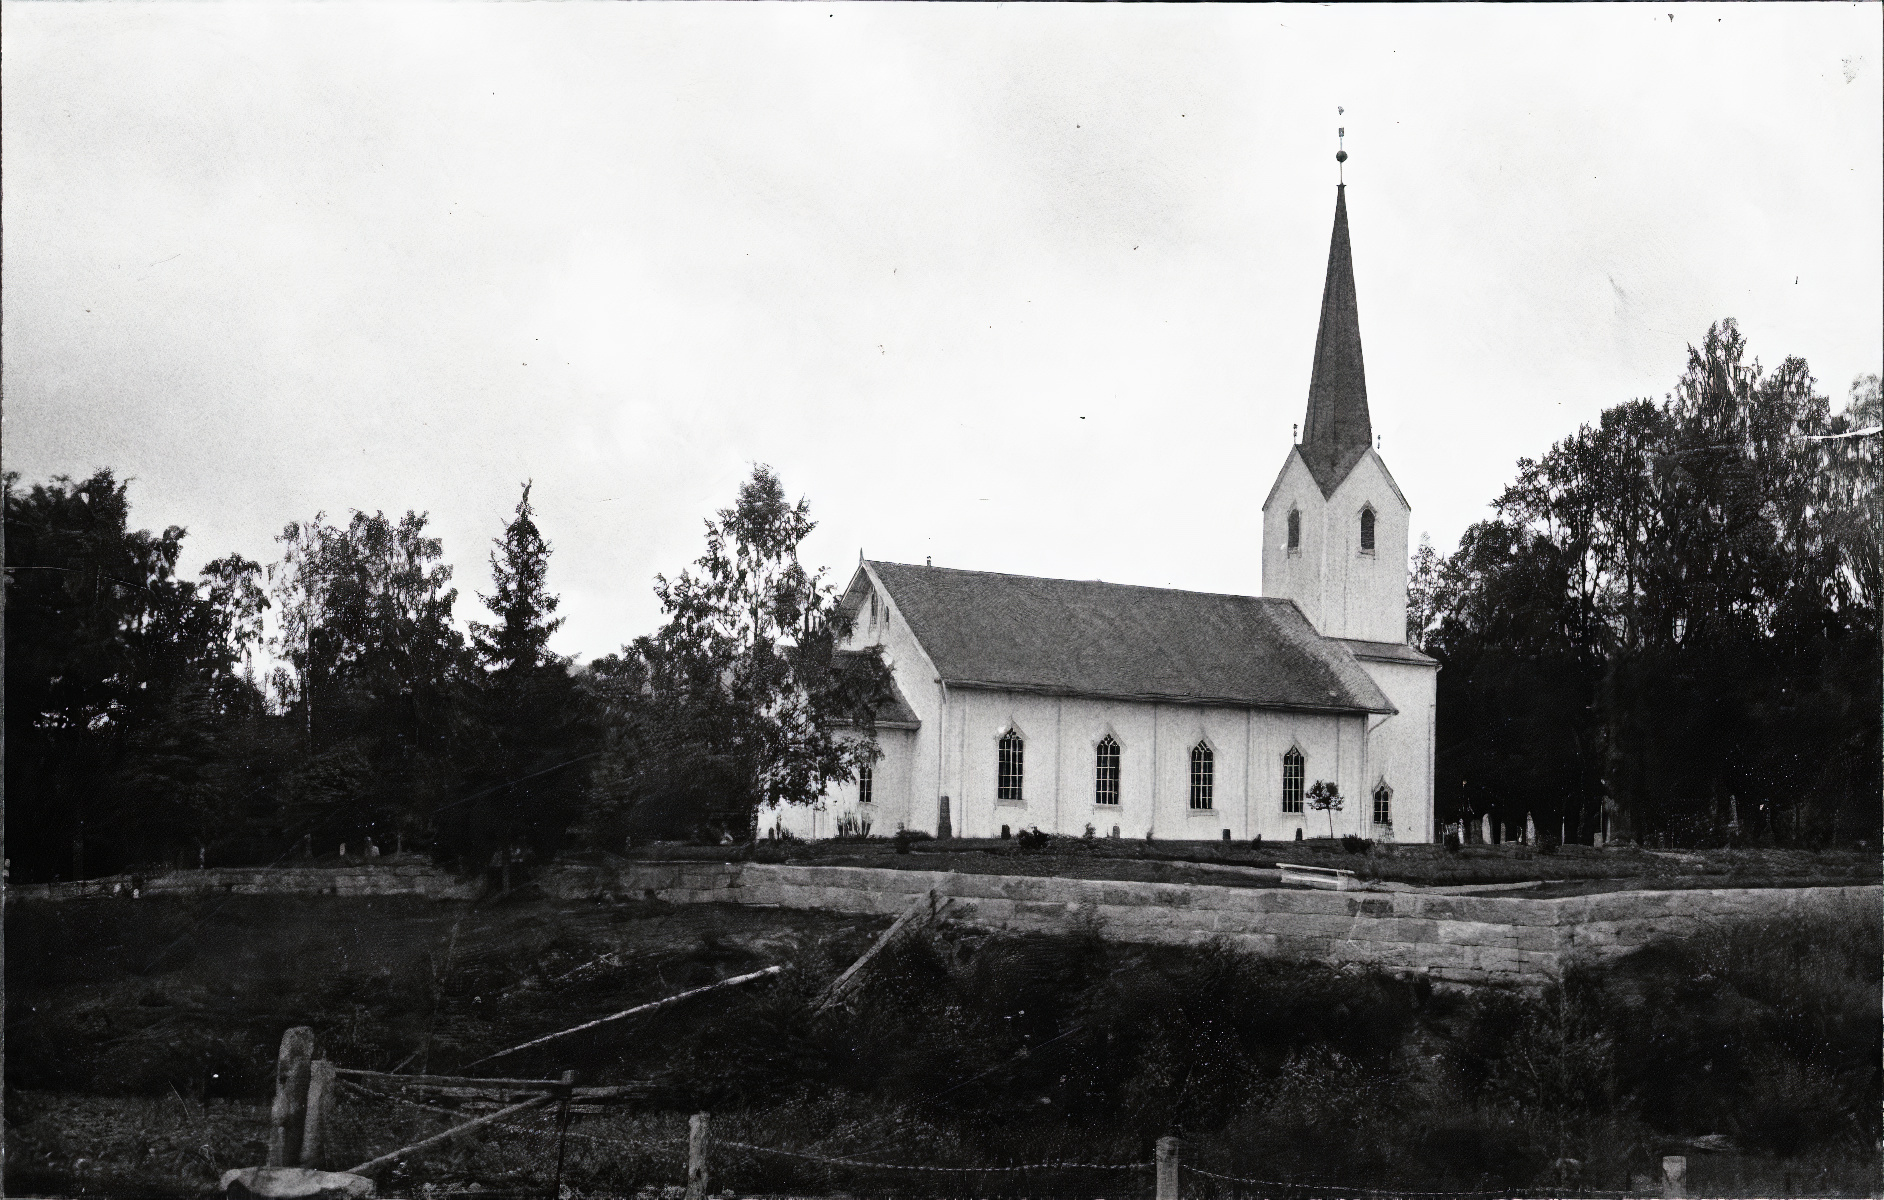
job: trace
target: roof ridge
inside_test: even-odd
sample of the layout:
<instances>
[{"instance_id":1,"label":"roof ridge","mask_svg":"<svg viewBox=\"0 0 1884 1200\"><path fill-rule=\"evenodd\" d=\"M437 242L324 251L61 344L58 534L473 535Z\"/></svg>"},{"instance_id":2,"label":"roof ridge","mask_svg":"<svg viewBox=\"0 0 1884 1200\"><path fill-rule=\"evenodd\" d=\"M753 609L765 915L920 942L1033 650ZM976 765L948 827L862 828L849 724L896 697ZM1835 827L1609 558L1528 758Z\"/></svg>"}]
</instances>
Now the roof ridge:
<instances>
[{"instance_id":1,"label":"roof ridge","mask_svg":"<svg viewBox=\"0 0 1884 1200\"><path fill-rule=\"evenodd\" d=\"M1127 583L1093 579L1076 579L1064 577L1027 575L1015 573L890 562L886 560L864 560L871 566L905 567L916 570L945 571L953 574L1059 583L1066 583L1186 595L1257 601L1266 604L1294 604L1289 598L1231 593L1225 593Z\"/></svg>"}]
</instances>

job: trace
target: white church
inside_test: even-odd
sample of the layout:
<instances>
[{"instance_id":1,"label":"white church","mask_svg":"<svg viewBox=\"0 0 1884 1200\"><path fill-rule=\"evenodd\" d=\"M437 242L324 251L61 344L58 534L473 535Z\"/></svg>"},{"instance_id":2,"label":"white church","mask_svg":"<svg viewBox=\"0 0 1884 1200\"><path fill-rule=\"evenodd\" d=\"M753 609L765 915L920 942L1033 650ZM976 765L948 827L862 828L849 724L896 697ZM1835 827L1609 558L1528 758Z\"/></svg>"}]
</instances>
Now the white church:
<instances>
[{"instance_id":1,"label":"white church","mask_svg":"<svg viewBox=\"0 0 1884 1200\"><path fill-rule=\"evenodd\" d=\"M813 807L761 816L800 836L829 837L848 814L882 836L904 827L941 836L988 838L1036 828L1056 835L1175 839L1286 840L1329 835L1331 813L1314 811L1306 795L1318 780L1337 784L1344 803L1331 822L1334 834L1400 841L1432 841L1436 662L1406 644L1409 504L1373 448L1343 186L1336 207L1303 438L1289 453L1263 506L1262 596L1241 596L863 561L841 601L853 627L846 650L881 646L897 690L875 722L881 759Z\"/></svg>"}]
</instances>

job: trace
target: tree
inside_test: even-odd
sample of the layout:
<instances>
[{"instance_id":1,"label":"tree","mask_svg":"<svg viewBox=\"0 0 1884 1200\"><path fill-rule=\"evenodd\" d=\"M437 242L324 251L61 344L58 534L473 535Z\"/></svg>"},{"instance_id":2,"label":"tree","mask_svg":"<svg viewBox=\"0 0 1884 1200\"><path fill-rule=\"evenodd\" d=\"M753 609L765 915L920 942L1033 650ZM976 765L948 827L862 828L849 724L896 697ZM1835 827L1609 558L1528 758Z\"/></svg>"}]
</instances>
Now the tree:
<instances>
[{"instance_id":1,"label":"tree","mask_svg":"<svg viewBox=\"0 0 1884 1200\"><path fill-rule=\"evenodd\" d=\"M615 751L604 775L611 783L592 816L615 829L637 827L670 835L720 824L745 830L760 805L810 803L876 757L873 711L887 693L889 673L877 653L838 655L837 646L847 634L823 571L807 571L798 558L799 545L815 526L804 499L791 504L772 469L758 465L733 505L706 523L706 553L677 578L657 577L655 589L668 620L660 630L592 667L590 687L613 717ZM859 736L838 732L847 721Z\"/></svg>"},{"instance_id":2,"label":"tree","mask_svg":"<svg viewBox=\"0 0 1884 1200\"><path fill-rule=\"evenodd\" d=\"M550 549L536 525L530 499L531 483L526 481L514 516L491 556L494 593L478 597L499 619L497 624L471 623L474 646L488 670L526 673L550 664L560 666L567 662L548 653L548 638L563 624L562 618L551 618L561 601L545 589Z\"/></svg>"},{"instance_id":3,"label":"tree","mask_svg":"<svg viewBox=\"0 0 1884 1200\"><path fill-rule=\"evenodd\" d=\"M1491 520L1471 527L1452 556L1417 569L1412 590L1422 647L1440 659L1437 788L1442 811L1491 812L1516 821L1533 804L1585 838L1606 821L1611 837L1678 836L1725 825L1728 811L1788 811L1787 825L1801 820L1829 835L1852 830L1877 775L1877 538L1876 437L1856 436L1869 410L1862 380L1846 413L1833 415L1802 360L1788 359L1770 373L1749 356L1738 328L1730 320L1712 326L1664 402L1638 400L1613 407L1535 460L1522 459Z\"/></svg>"},{"instance_id":4,"label":"tree","mask_svg":"<svg viewBox=\"0 0 1884 1200\"><path fill-rule=\"evenodd\" d=\"M355 510L345 528L327 524L324 514L284 528L282 560L268 571L280 618L275 648L288 665L275 673L275 688L300 734L299 763L284 784L287 826L328 840L377 832L381 839L423 830L436 806L458 793L455 754L462 704L473 662L462 634L451 624L456 595L438 538L426 536L427 515L409 512L398 520Z\"/></svg>"},{"instance_id":5,"label":"tree","mask_svg":"<svg viewBox=\"0 0 1884 1200\"><path fill-rule=\"evenodd\" d=\"M502 853L507 885L511 849L525 843L542 855L553 851L577 813L585 782L580 766L594 754L589 748L594 736L584 695L569 673L569 659L550 652L547 642L563 621L552 616L560 600L546 588L551 547L536 525L527 481L513 516L490 556L494 591L479 597L496 619L490 623L472 623L473 646L480 665L470 717L477 734L466 746L463 785L470 795L440 811L438 825L442 844L450 851L480 862L494 850Z\"/></svg>"},{"instance_id":6,"label":"tree","mask_svg":"<svg viewBox=\"0 0 1884 1200\"><path fill-rule=\"evenodd\" d=\"M1317 780L1307 791L1305 797L1310 807L1316 811L1327 812L1331 839L1335 836L1333 822L1333 814L1342 810L1344 801L1337 785L1333 781Z\"/></svg>"},{"instance_id":7,"label":"tree","mask_svg":"<svg viewBox=\"0 0 1884 1200\"><path fill-rule=\"evenodd\" d=\"M6 565L6 779L11 857L21 878L82 877L226 835L237 822L252 766L245 758L240 731L261 713L260 693L235 669L265 602L253 590L258 565L233 555L211 564L200 583L176 575L187 531L175 525L158 534L130 528L127 484L102 469L82 482L63 476L22 491L15 473L5 475Z\"/></svg>"}]
</instances>

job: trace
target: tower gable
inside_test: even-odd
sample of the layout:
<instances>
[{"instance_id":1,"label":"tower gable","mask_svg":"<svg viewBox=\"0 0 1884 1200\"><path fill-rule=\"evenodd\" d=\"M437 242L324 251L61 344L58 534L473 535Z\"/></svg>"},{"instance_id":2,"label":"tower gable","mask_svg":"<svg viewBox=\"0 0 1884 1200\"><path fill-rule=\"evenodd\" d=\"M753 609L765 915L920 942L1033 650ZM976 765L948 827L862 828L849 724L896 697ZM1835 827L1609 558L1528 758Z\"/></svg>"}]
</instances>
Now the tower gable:
<instances>
[{"instance_id":1,"label":"tower gable","mask_svg":"<svg viewBox=\"0 0 1884 1200\"><path fill-rule=\"evenodd\" d=\"M1293 447L1265 503L1262 563L1264 595L1292 599L1323 636L1377 642L1404 643L1407 599L1407 546L1410 506L1373 446L1354 286L1344 187L1340 187L1337 200L1303 440Z\"/></svg>"},{"instance_id":2,"label":"tower gable","mask_svg":"<svg viewBox=\"0 0 1884 1200\"><path fill-rule=\"evenodd\" d=\"M1263 515L1262 594L1293 600L1322 636L1380 642L1404 642L1407 598L1407 555L1410 507L1378 454L1370 450L1362 454L1331 495L1325 495L1299 452L1292 451L1266 502Z\"/></svg>"}]
</instances>

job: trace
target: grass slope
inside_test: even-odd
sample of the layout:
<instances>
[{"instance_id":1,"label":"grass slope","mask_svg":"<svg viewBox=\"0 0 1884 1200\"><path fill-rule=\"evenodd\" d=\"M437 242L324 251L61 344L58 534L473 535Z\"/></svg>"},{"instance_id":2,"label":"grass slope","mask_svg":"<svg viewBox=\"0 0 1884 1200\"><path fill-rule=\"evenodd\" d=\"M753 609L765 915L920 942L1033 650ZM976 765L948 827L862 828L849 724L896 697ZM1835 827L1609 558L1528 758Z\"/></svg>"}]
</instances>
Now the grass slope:
<instances>
[{"instance_id":1,"label":"grass slope","mask_svg":"<svg viewBox=\"0 0 1884 1200\"><path fill-rule=\"evenodd\" d=\"M1723 1194L1872 1194L1879 1185L1879 915L1855 910L1838 919L1741 926L1650 950L1537 998L1447 993L1381 975L1254 959L1223 951L1118 946L1084 930L1057 937L1004 937L951 928L894 949L843 1017L814 1020L809 1001L888 922L777 910L647 904L560 907L522 896L483 905L322 898L16 905L7 908L8 1190L166 1195L199 1191L222 1169L261 1161L276 1041L287 1024L312 1024L326 1053L347 1066L448 1072L491 1051L619 1008L777 961L793 964L776 984L718 994L507 1058L476 1071L540 1078L573 1067L587 1084L656 1079L658 1097L639 1111L583 1124L562 1178L609 1193L675 1183L687 1112L712 1110L720 1138L829 1156L947 1167L1040 1161L1143 1162L1163 1133L1182 1134L1187 1162L1225 1174L1326 1184L1444 1190L1537 1186L1619 1188L1701 1135L1721 1135L1730 1150L1690 1153L1695 1190ZM717 1187L878 1194L1128 1194L1119 1177L898 1175L726 1149L717 1156ZM418 1164L391 1184L545 1181L542 1140L500 1135Z\"/></svg>"}]
</instances>

